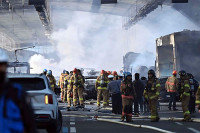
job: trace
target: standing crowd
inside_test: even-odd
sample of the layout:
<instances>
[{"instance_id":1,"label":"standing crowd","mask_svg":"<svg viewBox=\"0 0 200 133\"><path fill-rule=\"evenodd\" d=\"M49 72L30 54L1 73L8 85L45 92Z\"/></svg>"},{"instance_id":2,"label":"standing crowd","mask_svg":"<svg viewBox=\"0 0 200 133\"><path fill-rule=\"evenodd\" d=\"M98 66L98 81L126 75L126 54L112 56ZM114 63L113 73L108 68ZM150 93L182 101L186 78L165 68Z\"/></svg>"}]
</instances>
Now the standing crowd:
<instances>
[{"instance_id":1,"label":"standing crowd","mask_svg":"<svg viewBox=\"0 0 200 133\"><path fill-rule=\"evenodd\" d=\"M122 75L118 74L114 70L113 72L102 70L97 78L96 82L95 87L97 91L97 107L101 108L101 100L103 97L103 108L109 106L110 94L112 98L112 113L121 114L121 120L124 121L125 119L129 122L132 121L132 115L138 116L142 113L146 113L150 112L151 116L151 121L156 123L160 119L158 114L159 98L161 90L161 86L160 81L156 76L154 70L148 70L148 78L142 77L140 79L140 73L135 73L135 81L132 80L132 75L130 72L126 72ZM177 95L179 95L182 104L182 108L184 115L183 121L191 121L191 117L190 114L195 112L195 105L197 105L200 110L200 88L198 82L194 78L192 74L187 73L184 71L179 71L180 79L177 78L177 72L173 70L172 76L168 78L165 84L165 87L170 96L169 105L169 110L177 111L176 104ZM67 102L68 111L72 105L73 106L84 108L84 98L83 96L85 79L80 70L75 68L73 71L69 72L64 70L59 79L58 85L61 89L61 98L63 102ZM52 89L54 90L56 85L56 81L52 74L52 70L43 70L49 79ZM134 110L132 109L134 105Z\"/></svg>"}]
</instances>

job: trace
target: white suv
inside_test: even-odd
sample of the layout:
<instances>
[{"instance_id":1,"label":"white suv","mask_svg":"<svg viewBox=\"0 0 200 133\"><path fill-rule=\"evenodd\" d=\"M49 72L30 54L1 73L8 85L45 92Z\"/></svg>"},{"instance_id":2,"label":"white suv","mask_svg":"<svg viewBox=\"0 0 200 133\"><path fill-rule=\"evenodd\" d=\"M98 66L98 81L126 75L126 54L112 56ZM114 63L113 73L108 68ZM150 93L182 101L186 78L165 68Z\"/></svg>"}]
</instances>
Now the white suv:
<instances>
[{"instance_id":1,"label":"white suv","mask_svg":"<svg viewBox=\"0 0 200 133\"><path fill-rule=\"evenodd\" d=\"M21 87L27 92L28 96L29 96L27 100L31 103L34 110L36 125L37 123L38 128L43 128L47 129L48 132L54 132L52 133L60 132L60 131L62 127L62 115L58 108L57 96L56 95L51 89L49 83L49 81L45 75L41 74L9 74L8 77L11 82L16 83L18 83L23 86Z\"/></svg>"}]
</instances>

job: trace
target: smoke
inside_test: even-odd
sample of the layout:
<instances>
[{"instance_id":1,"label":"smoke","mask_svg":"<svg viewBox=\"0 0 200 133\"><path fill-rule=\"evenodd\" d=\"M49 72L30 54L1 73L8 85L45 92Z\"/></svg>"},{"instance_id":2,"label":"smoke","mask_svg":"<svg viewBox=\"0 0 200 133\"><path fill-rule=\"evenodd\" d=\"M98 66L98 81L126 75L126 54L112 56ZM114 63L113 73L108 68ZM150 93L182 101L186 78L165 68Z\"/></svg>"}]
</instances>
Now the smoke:
<instances>
[{"instance_id":1,"label":"smoke","mask_svg":"<svg viewBox=\"0 0 200 133\"><path fill-rule=\"evenodd\" d=\"M55 14L60 18L64 17L65 22L55 18L54 23L55 27L59 27L59 30L56 29L52 35L51 38L54 43L53 46L55 50L53 54L60 59L50 59L46 58L41 55L35 55L31 57L30 62L32 68L31 73L37 73L41 72L45 68L52 69L55 75L59 75L64 69L71 71L74 67L95 68L98 70L102 69L109 70L121 70L123 66L123 57L125 54L125 52L131 51L138 52L142 53L135 62L132 63L132 67L136 68L136 67L141 65L150 66L154 65L155 61L155 39L163 35L169 34L176 31L180 31L184 29L197 29L197 27L185 17L176 11L169 7L163 7L163 9L157 9L136 25L131 28L131 31L124 34L122 27L122 17L118 16L102 14L97 14L85 12L78 12L62 13L60 12L63 16L59 16L59 11ZM128 44L126 44L126 39L130 40Z\"/></svg>"},{"instance_id":2,"label":"smoke","mask_svg":"<svg viewBox=\"0 0 200 133\"><path fill-rule=\"evenodd\" d=\"M170 34L176 32L183 31L184 29L195 30L199 30L199 27L197 26L187 18L173 8L166 6L162 7L164 8L158 8L130 29L133 33L133 36L130 37L134 39L129 39L133 42L130 43L133 45L129 45L130 49L134 49L132 50L135 51L142 53L136 60L136 61L131 64L132 71L133 73L137 72L137 67L141 66L145 66L149 67L155 65L156 47L156 38Z\"/></svg>"},{"instance_id":3,"label":"smoke","mask_svg":"<svg viewBox=\"0 0 200 133\"><path fill-rule=\"evenodd\" d=\"M69 15L72 17L70 21L65 23L67 28L56 31L52 34L52 39L54 42L54 46L55 50L54 54L58 55L61 61L59 63L55 60L51 59L51 61L46 61L41 65L35 65L35 63L41 64L38 62L46 59L40 55L38 56L33 56L30 60L30 64L34 66L31 72L41 72L45 68L52 69L56 75L59 75L62 70L65 69L71 71L74 67L95 68L98 70L102 69L109 70L118 70L122 69L123 63L123 56L124 52L123 48L124 40L123 35L123 31L121 27L121 16L104 15L82 12L72 12L74 13Z\"/></svg>"}]
</instances>

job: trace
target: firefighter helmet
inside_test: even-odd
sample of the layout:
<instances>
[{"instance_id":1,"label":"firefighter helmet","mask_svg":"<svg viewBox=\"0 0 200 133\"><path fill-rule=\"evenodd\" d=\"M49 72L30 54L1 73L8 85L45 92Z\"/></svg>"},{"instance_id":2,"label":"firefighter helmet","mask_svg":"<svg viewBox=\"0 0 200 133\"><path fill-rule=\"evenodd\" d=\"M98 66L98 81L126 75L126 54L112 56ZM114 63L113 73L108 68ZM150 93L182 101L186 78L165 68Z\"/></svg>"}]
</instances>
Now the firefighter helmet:
<instances>
[{"instance_id":1,"label":"firefighter helmet","mask_svg":"<svg viewBox=\"0 0 200 133\"><path fill-rule=\"evenodd\" d=\"M66 72L66 70L63 70L63 74L67 73Z\"/></svg>"},{"instance_id":2,"label":"firefighter helmet","mask_svg":"<svg viewBox=\"0 0 200 133\"><path fill-rule=\"evenodd\" d=\"M194 79L194 78L193 74L189 73L187 73L187 74L190 79Z\"/></svg>"},{"instance_id":3,"label":"firefighter helmet","mask_svg":"<svg viewBox=\"0 0 200 133\"><path fill-rule=\"evenodd\" d=\"M111 75L111 71L107 71L107 74L110 75Z\"/></svg>"},{"instance_id":4,"label":"firefighter helmet","mask_svg":"<svg viewBox=\"0 0 200 133\"><path fill-rule=\"evenodd\" d=\"M52 75L52 71L50 70L48 70L47 75L51 76Z\"/></svg>"},{"instance_id":5,"label":"firefighter helmet","mask_svg":"<svg viewBox=\"0 0 200 133\"><path fill-rule=\"evenodd\" d=\"M78 69L74 68L73 73L76 74L77 72L77 70Z\"/></svg>"},{"instance_id":6,"label":"firefighter helmet","mask_svg":"<svg viewBox=\"0 0 200 133\"><path fill-rule=\"evenodd\" d=\"M101 70L101 74L105 74L105 71L103 70Z\"/></svg>"},{"instance_id":7,"label":"firefighter helmet","mask_svg":"<svg viewBox=\"0 0 200 133\"><path fill-rule=\"evenodd\" d=\"M46 73L47 73L47 69L44 69L43 72Z\"/></svg>"},{"instance_id":8,"label":"firefighter helmet","mask_svg":"<svg viewBox=\"0 0 200 133\"><path fill-rule=\"evenodd\" d=\"M129 72L125 72L123 73L126 79L127 76L131 76L133 75Z\"/></svg>"},{"instance_id":9,"label":"firefighter helmet","mask_svg":"<svg viewBox=\"0 0 200 133\"><path fill-rule=\"evenodd\" d=\"M153 74L151 75L155 76L155 71L151 69L148 71L148 74Z\"/></svg>"},{"instance_id":10,"label":"firefighter helmet","mask_svg":"<svg viewBox=\"0 0 200 133\"><path fill-rule=\"evenodd\" d=\"M172 74L175 75L177 75L177 71L175 69Z\"/></svg>"},{"instance_id":11,"label":"firefighter helmet","mask_svg":"<svg viewBox=\"0 0 200 133\"><path fill-rule=\"evenodd\" d=\"M179 75L182 76L186 76L186 71L182 70L180 72L179 70Z\"/></svg>"}]
</instances>

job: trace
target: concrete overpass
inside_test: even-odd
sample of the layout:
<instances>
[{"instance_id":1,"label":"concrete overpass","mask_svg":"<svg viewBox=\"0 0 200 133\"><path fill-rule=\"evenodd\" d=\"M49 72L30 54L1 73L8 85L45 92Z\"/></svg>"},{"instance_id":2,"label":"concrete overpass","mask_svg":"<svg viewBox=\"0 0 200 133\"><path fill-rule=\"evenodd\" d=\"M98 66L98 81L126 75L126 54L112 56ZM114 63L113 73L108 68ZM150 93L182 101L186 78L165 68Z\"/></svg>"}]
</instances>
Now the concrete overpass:
<instances>
[{"instance_id":1,"label":"concrete overpass","mask_svg":"<svg viewBox=\"0 0 200 133\"><path fill-rule=\"evenodd\" d=\"M192 2L189 1L189 4L172 4L168 1L164 0L118 0L118 4L101 4L100 0L49 0L48 7L43 12L43 8L32 5L28 5L28 0L0 0L0 32L2 32L0 35L0 47L4 43L5 45L5 39L9 38L9 44L12 48L19 47L23 47L33 45L49 45L50 41L49 42L48 36L51 32L54 27L52 21L53 18L56 17L56 19L63 19L62 17L58 17L58 10L63 11L63 14L60 16L64 15L65 11L80 11L96 13L109 14L127 17L125 24L124 22L124 27L127 28L131 26L136 23L152 11L156 9L160 5L164 4L167 5L172 6L179 11L188 17L200 26L199 21L200 16L197 11L200 11L196 3L200 3L198 0L192 0ZM191 7L194 10L190 10ZM190 14L193 13L193 15Z\"/></svg>"}]
</instances>

